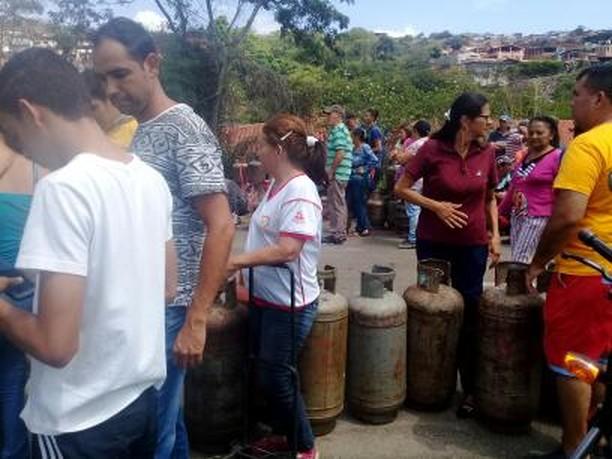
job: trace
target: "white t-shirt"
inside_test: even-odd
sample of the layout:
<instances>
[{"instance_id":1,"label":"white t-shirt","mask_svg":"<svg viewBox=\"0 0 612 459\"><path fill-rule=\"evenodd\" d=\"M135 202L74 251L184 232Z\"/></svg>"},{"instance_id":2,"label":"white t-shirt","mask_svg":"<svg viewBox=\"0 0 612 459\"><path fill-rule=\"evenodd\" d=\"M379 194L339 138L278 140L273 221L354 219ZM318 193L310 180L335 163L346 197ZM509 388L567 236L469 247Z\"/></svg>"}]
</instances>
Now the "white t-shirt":
<instances>
[{"instance_id":1,"label":"white t-shirt","mask_svg":"<svg viewBox=\"0 0 612 459\"><path fill-rule=\"evenodd\" d=\"M22 416L29 430L37 434L54 435L88 429L108 420L135 400L149 387L161 384L165 378L165 245L172 237L172 199L164 178L136 157L127 164L82 152L67 165L43 178L37 185L17 262L19 269L63 273L86 277L86 289L79 334L79 349L66 368L56 369L33 359L29 384L30 393Z\"/></svg>"},{"instance_id":2,"label":"white t-shirt","mask_svg":"<svg viewBox=\"0 0 612 459\"><path fill-rule=\"evenodd\" d=\"M413 158L415 157L420 149L429 139L429 137L421 137L412 143L407 147L406 152ZM422 194L423 183L423 179L419 179L416 183L413 184L412 189Z\"/></svg>"},{"instance_id":3,"label":"white t-shirt","mask_svg":"<svg viewBox=\"0 0 612 459\"><path fill-rule=\"evenodd\" d=\"M322 206L315 184L305 175L300 175L292 179L273 195L269 194L275 185L272 183L262 201L252 216L245 248L248 253L277 243L281 236L294 237L305 241L302 251L297 259L287 264L295 275L295 307L303 307L313 302L319 297L320 291L317 279L317 269L321 245L322 223ZM254 269L254 296L256 305L285 309L290 306L290 274L284 269L261 266ZM248 287L248 270L244 270L242 274Z\"/></svg>"}]
</instances>

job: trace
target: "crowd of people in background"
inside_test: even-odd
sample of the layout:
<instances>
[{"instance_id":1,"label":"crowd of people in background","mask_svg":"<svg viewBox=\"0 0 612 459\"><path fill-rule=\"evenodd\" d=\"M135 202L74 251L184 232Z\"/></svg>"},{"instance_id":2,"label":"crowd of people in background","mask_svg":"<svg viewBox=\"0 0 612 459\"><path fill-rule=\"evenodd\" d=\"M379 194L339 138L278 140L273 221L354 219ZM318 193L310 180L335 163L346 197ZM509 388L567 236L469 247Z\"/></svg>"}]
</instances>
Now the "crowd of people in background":
<instances>
[{"instance_id":1,"label":"crowd of people in background","mask_svg":"<svg viewBox=\"0 0 612 459\"><path fill-rule=\"evenodd\" d=\"M501 231L509 231L512 261L529 264L529 282L566 248L612 269L609 262L587 250L576 238L577 227L591 227L609 244L612 240L612 193L608 191L612 160L612 66L591 67L578 76L572 104L578 138L567 148L560 144L557 120L544 115L517 122L502 114L495 127L489 101L481 94L465 93L456 98L439 130L423 119L404 123L391 140L379 125L379 111L370 108L360 118L336 103L323 110L329 129L325 141L311 136L303 119L282 113L266 121L256 150L271 183L250 221L244 254L229 256L235 232L219 143L203 119L188 106L170 99L160 81L161 57L151 35L131 19L117 18L102 26L93 37L94 69L81 73L51 50L33 48L17 54L0 71L0 300L0 456L14 458L189 458L189 442L180 404L186 371L200 364L204 354L208 312L227 279L236 276L255 294L249 315L253 352L278 366L258 371L259 386L280 426L276 436L263 438L257 445L266 450L296 448L299 459L318 458L314 436L300 396L294 427L291 378L286 367L293 345L302 349L316 316L320 291L317 275L322 243L341 245L350 237L353 215L360 238L373 235L366 204L370 193L383 185L404 202L408 228L400 249L415 249L417 260L436 258L450 262L452 282L466 305L459 346L459 370L464 395L456 413L461 418L473 416L478 307L488 262L495 265L501 257ZM585 434L592 389L562 370L564 353L575 350L596 359L611 348L612 311L602 279L572 261L561 261L547 299L545 348L549 364L558 377L563 423L562 450L547 457L567 457ZM289 332L289 304L296 307L296 343ZM328 226L324 235L321 186L327 195ZM293 290L285 266L293 273L298 289ZM256 267L251 287L247 270ZM395 178L384 172L395 164Z\"/></svg>"}]
</instances>

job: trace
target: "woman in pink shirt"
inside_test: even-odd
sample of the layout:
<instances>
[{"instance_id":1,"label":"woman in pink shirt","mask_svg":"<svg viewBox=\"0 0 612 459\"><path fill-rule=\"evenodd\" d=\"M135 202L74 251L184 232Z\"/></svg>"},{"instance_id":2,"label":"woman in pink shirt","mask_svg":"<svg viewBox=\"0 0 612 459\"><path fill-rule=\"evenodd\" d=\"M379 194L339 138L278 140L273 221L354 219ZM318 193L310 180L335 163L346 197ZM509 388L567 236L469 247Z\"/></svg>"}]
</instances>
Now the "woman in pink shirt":
<instances>
[{"instance_id":1,"label":"woman in pink shirt","mask_svg":"<svg viewBox=\"0 0 612 459\"><path fill-rule=\"evenodd\" d=\"M511 217L511 240L512 260L516 262L530 263L534 255L543 230L551 216L554 200L553 182L560 164L561 152L559 148L559 134L556 120L547 116L540 116L532 119L529 124L528 139L528 149L525 158L519 163L514 171L510 187L500 206L500 214Z\"/></svg>"}]
</instances>

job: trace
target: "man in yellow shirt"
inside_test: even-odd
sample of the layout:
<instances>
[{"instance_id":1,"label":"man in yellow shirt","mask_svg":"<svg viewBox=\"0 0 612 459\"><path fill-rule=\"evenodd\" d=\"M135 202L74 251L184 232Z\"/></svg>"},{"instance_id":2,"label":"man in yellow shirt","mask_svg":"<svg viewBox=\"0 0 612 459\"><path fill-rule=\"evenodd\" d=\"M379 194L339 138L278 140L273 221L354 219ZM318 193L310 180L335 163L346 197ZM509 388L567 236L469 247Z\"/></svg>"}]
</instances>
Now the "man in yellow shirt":
<instances>
[{"instance_id":1,"label":"man in yellow shirt","mask_svg":"<svg viewBox=\"0 0 612 459\"><path fill-rule=\"evenodd\" d=\"M92 112L94 117L100 126L115 144L119 145L127 149L131 143L138 126L137 122L133 117L122 114L115 106L109 98L104 80L91 70L85 70L82 74L90 91L92 102Z\"/></svg>"},{"instance_id":2,"label":"man in yellow shirt","mask_svg":"<svg viewBox=\"0 0 612 459\"><path fill-rule=\"evenodd\" d=\"M578 231L587 227L607 244L612 243L612 192L609 188L609 176L612 172L612 65L599 65L584 70L577 79L572 100L572 110L578 136L569 146L564 156L554 187L557 193L553 214L543 234L528 275L530 285L548 262L564 252L580 255L597 263L610 272L612 264L579 241ZM557 383L563 426L562 450L546 457L564 458L572 453L586 434L589 408L591 403L592 387L574 377L564 369L563 361L566 352L575 351L598 361L612 348L612 303L608 295L610 285L604 285L600 275L575 261L557 258L558 275L554 276L548 294L544 312L545 328L544 346L549 366L557 375Z\"/></svg>"}]
</instances>

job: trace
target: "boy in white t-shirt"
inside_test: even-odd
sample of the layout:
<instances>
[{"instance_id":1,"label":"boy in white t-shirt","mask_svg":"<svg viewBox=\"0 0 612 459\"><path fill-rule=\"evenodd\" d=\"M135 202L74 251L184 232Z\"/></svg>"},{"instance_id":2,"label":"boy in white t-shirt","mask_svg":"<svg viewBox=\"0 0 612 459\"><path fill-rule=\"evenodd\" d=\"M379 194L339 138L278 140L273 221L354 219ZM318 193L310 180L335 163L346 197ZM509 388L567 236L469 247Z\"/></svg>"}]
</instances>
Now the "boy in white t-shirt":
<instances>
[{"instance_id":1,"label":"boy in white t-shirt","mask_svg":"<svg viewBox=\"0 0 612 459\"><path fill-rule=\"evenodd\" d=\"M33 160L52 171L37 184L17 263L18 268L36 273L38 283L34 314L22 311L0 300L0 332L32 357L29 398L21 416L33 435L33 457L70 458L152 457L155 449L156 396L152 388L161 384L165 378L164 329L165 300L172 297L176 276L171 221L172 199L163 177L133 155L127 154L108 140L90 114L90 97L76 69L50 50L32 48L16 55L0 70L0 125L8 141Z\"/></svg>"}]
</instances>

